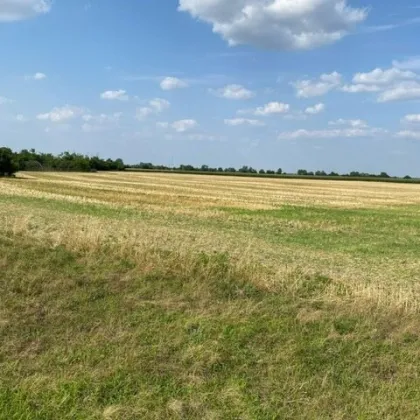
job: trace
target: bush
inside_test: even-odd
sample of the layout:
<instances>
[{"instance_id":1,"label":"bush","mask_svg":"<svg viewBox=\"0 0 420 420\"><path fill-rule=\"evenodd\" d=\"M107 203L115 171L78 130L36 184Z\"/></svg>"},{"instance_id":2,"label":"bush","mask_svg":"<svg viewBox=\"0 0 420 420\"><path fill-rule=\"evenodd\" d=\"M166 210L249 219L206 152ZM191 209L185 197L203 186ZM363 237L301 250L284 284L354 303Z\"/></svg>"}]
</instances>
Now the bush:
<instances>
[{"instance_id":1,"label":"bush","mask_svg":"<svg viewBox=\"0 0 420 420\"><path fill-rule=\"evenodd\" d=\"M14 155L11 149L5 147L1 147L3 148L0 148L0 176L12 176L18 169L18 167L15 161L14 156Z\"/></svg>"}]
</instances>

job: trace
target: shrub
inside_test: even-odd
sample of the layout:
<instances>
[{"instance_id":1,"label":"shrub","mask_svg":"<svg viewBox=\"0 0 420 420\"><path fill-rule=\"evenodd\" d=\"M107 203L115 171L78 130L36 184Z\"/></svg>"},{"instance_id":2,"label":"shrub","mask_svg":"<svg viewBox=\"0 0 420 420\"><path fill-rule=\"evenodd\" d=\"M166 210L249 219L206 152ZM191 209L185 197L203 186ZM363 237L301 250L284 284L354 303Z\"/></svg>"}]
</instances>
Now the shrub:
<instances>
[{"instance_id":1,"label":"shrub","mask_svg":"<svg viewBox=\"0 0 420 420\"><path fill-rule=\"evenodd\" d=\"M0 148L0 176L12 176L18 169L18 167L14 159L14 155L11 149L5 147L1 147L3 148Z\"/></svg>"}]
</instances>

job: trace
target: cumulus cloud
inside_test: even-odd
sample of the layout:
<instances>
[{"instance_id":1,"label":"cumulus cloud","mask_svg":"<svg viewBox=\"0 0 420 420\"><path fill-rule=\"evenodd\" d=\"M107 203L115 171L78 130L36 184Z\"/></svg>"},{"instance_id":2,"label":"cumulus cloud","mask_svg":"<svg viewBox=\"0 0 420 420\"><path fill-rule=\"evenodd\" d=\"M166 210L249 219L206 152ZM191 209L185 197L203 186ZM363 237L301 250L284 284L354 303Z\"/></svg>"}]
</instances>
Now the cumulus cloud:
<instances>
[{"instance_id":1,"label":"cumulus cloud","mask_svg":"<svg viewBox=\"0 0 420 420\"><path fill-rule=\"evenodd\" d=\"M152 109L159 113L162 112L170 107L170 102L164 99L158 98L154 98L156 99L152 99L149 103Z\"/></svg>"},{"instance_id":2,"label":"cumulus cloud","mask_svg":"<svg viewBox=\"0 0 420 420\"><path fill-rule=\"evenodd\" d=\"M156 98L149 101L148 106L144 107L137 108L136 113L136 118L141 120L151 115L159 114L161 113L170 107L170 102L164 99L158 98Z\"/></svg>"},{"instance_id":3,"label":"cumulus cloud","mask_svg":"<svg viewBox=\"0 0 420 420\"><path fill-rule=\"evenodd\" d=\"M398 81L405 80L414 79L418 77L414 72L406 70L402 70L397 68L392 68L384 70L380 68L377 68L367 73L356 73L353 78L353 83L356 84L381 85L387 85Z\"/></svg>"},{"instance_id":4,"label":"cumulus cloud","mask_svg":"<svg viewBox=\"0 0 420 420\"><path fill-rule=\"evenodd\" d=\"M73 119L82 115L84 110L81 108L68 105L63 106L65 107L57 107L53 108L50 112L37 115L38 120L48 121L56 123L59 123Z\"/></svg>"},{"instance_id":5,"label":"cumulus cloud","mask_svg":"<svg viewBox=\"0 0 420 420\"><path fill-rule=\"evenodd\" d=\"M96 117L95 117L82 125L82 131L89 133L106 131L114 128L118 127L119 118L114 115L106 115L102 114Z\"/></svg>"},{"instance_id":6,"label":"cumulus cloud","mask_svg":"<svg viewBox=\"0 0 420 420\"><path fill-rule=\"evenodd\" d=\"M44 14L48 13L51 9L52 5L52 0L0 0L0 22L10 22L23 20L28 19Z\"/></svg>"},{"instance_id":7,"label":"cumulus cloud","mask_svg":"<svg viewBox=\"0 0 420 420\"><path fill-rule=\"evenodd\" d=\"M212 25L214 32L220 35L232 46L241 44L252 45L264 48L280 50L291 50L310 49L338 41L346 35L350 29L367 18L367 10L351 7L346 0L248 0L179 0L179 10L188 13L192 16Z\"/></svg>"},{"instance_id":8,"label":"cumulus cloud","mask_svg":"<svg viewBox=\"0 0 420 420\"><path fill-rule=\"evenodd\" d=\"M254 112L255 115L262 116L266 116L274 114L282 114L287 113L290 109L290 105L285 103L275 102L271 102L261 107L258 107Z\"/></svg>"},{"instance_id":9,"label":"cumulus cloud","mask_svg":"<svg viewBox=\"0 0 420 420\"><path fill-rule=\"evenodd\" d=\"M391 102L409 100L413 100L420 99L420 83L413 81L409 82L402 82L394 85L386 89L380 94L378 98L378 102Z\"/></svg>"},{"instance_id":10,"label":"cumulus cloud","mask_svg":"<svg viewBox=\"0 0 420 420\"><path fill-rule=\"evenodd\" d=\"M188 87L188 83L180 79L173 77L166 77L161 81L160 86L162 90L171 90L184 88Z\"/></svg>"},{"instance_id":11,"label":"cumulus cloud","mask_svg":"<svg viewBox=\"0 0 420 420\"><path fill-rule=\"evenodd\" d=\"M325 110L325 106L323 103L319 103L311 107L306 108L305 112L306 114L315 115L320 113L324 111Z\"/></svg>"},{"instance_id":12,"label":"cumulus cloud","mask_svg":"<svg viewBox=\"0 0 420 420\"><path fill-rule=\"evenodd\" d=\"M375 85L359 84L351 84L349 85L345 85L340 88L341 91L349 93L362 93L377 92L381 90L380 86Z\"/></svg>"},{"instance_id":13,"label":"cumulus cloud","mask_svg":"<svg viewBox=\"0 0 420 420\"><path fill-rule=\"evenodd\" d=\"M368 124L363 120L359 119L350 120L342 119L341 118L335 121L330 121L328 124L331 126L349 126L355 128L367 128Z\"/></svg>"},{"instance_id":14,"label":"cumulus cloud","mask_svg":"<svg viewBox=\"0 0 420 420\"><path fill-rule=\"evenodd\" d=\"M245 88L244 86L236 84L231 84L219 89L209 89L210 93L214 94L216 96L232 100L246 100L251 98L255 96L253 92Z\"/></svg>"},{"instance_id":15,"label":"cumulus cloud","mask_svg":"<svg viewBox=\"0 0 420 420\"><path fill-rule=\"evenodd\" d=\"M257 120L253 119L241 118L236 118L234 119L225 119L224 122L226 125L233 126L247 125L254 126L264 126L265 124L264 122Z\"/></svg>"},{"instance_id":16,"label":"cumulus cloud","mask_svg":"<svg viewBox=\"0 0 420 420\"><path fill-rule=\"evenodd\" d=\"M182 133L193 129L197 127L198 125L197 121L192 119L183 119L185 120L181 120L173 122L171 126L174 130L180 133Z\"/></svg>"},{"instance_id":17,"label":"cumulus cloud","mask_svg":"<svg viewBox=\"0 0 420 420\"><path fill-rule=\"evenodd\" d=\"M420 99L420 76L414 72L408 69L409 67L415 69L414 63L408 63L405 69L404 64L394 61L392 67L388 69L377 68L369 72L363 73L357 73L353 76L352 83L339 87L341 91L349 93L365 93L378 92L377 102L387 102L409 100Z\"/></svg>"},{"instance_id":18,"label":"cumulus cloud","mask_svg":"<svg viewBox=\"0 0 420 420\"><path fill-rule=\"evenodd\" d=\"M104 92L100 95L101 99L108 100L112 100L127 101L129 98L126 91L124 90L118 90L114 91L110 90L111 91L106 91Z\"/></svg>"},{"instance_id":19,"label":"cumulus cloud","mask_svg":"<svg viewBox=\"0 0 420 420\"><path fill-rule=\"evenodd\" d=\"M117 126L123 114L122 112L118 112L111 114L105 114L103 113L98 115L86 114L82 116L83 121L85 122L82 126L82 130L86 132L93 132L104 131Z\"/></svg>"},{"instance_id":20,"label":"cumulus cloud","mask_svg":"<svg viewBox=\"0 0 420 420\"><path fill-rule=\"evenodd\" d=\"M29 75L25 76L25 79L28 80L33 80L38 81L43 80L47 78L46 74L41 72L38 72L32 75Z\"/></svg>"},{"instance_id":21,"label":"cumulus cloud","mask_svg":"<svg viewBox=\"0 0 420 420\"><path fill-rule=\"evenodd\" d=\"M408 114L410 115L406 115L402 120L402 122L407 123L420 123L420 114Z\"/></svg>"},{"instance_id":22,"label":"cumulus cloud","mask_svg":"<svg viewBox=\"0 0 420 420\"><path fill-rule=\"evenodd\" d=\"M377 135L386 133L386 130L381 129L377 128L344 128L340 129L335 129L313 130L300 129L295 131L289 132L283 132L279 134L278 139L297 139L301 138L318 139L345 138L369 137L373 137Z\"/></svg>"},{"instance_id":23,"label":"cumulus cloud","mask_svg":"<svg viewBox=\"0 0 420 420\"><path fill-rule=\"evenodd\" d=\"M342 79L341 73L336 72L328 74L322 74L319 79L313 80L309 80L309 79L297 81L291 83L296 90L296 96L302 98L306 98L320 96L324 95L340 86Z\"/></svg>"}]
</instances>

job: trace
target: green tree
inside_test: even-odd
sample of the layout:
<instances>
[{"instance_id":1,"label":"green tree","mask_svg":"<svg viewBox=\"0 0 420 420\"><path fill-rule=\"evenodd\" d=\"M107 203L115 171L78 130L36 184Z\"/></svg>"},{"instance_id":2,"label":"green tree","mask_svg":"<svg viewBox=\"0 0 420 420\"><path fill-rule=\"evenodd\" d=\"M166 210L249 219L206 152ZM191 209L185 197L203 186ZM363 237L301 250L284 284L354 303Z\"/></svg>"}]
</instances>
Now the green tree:
<instances>
[{"instance_id":1,"label":"green tree","mask_svg":"<svg viewBox=\"0 0 420 420\"><path fill-rule=\"evenodd\" d=\"M15 163L15 158L14 154L10 148L3 147L1 148L0 149L0 176L12 176L18 170L18 166L16 162Z\"/></svg>"}]
</instances>

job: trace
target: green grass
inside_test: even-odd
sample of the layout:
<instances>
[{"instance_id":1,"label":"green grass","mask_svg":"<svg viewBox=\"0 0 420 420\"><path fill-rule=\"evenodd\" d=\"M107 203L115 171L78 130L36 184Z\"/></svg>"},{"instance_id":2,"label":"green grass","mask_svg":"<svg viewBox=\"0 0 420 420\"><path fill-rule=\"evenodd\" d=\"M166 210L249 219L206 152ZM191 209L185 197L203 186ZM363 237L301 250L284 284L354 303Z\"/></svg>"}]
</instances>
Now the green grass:
<instances>
[{"instance_id":1,"label":"green grass","mask_svg":"<svg viewBox=\"0 0 420 420\"><path fill-rule=\"evenodd\" d=\"M253 284L246 271L237 270L226 254L200 255L184 261L182 256L164 255L167 260L179 263L153 267L146 272L132 260L114 260L107 249L89 256L59 247L53 249L18 238L4 238L0 242L2 276L0 283L1 302L0 341L0 418L5 420L110 419L218 418L222 419L345 418L351 419L416 418L420 416L419 338L418 317L372 310L357 312L350 305L342 307L323 301L323 292L331 280L323 277L306 277L292 295L286 290L269 291Z\"/></svg>"}]
</instances>

